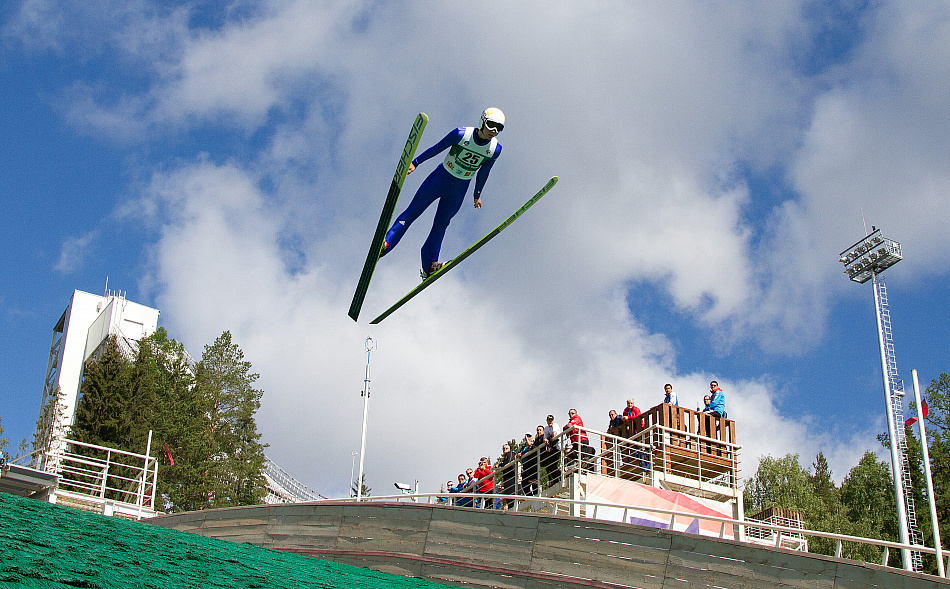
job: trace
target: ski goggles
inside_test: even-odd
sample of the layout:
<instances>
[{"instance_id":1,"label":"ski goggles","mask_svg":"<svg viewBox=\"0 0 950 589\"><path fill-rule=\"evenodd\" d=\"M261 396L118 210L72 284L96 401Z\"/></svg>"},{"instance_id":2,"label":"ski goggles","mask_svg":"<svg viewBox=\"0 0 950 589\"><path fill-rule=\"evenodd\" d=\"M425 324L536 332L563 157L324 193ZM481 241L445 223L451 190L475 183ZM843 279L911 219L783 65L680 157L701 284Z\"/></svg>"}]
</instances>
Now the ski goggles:
<instances>
[{"instance_id":1,"label":"ski goggles","mask_svg":"<svg viewBox=\"0 0 950 589\"><path fill-rule=\"evenodd\" d=\"M498 133L499 133L503 130L504 126L503 124L498 122L489 120L485 122L485 127Z\"/></svg>"}]
</instances>

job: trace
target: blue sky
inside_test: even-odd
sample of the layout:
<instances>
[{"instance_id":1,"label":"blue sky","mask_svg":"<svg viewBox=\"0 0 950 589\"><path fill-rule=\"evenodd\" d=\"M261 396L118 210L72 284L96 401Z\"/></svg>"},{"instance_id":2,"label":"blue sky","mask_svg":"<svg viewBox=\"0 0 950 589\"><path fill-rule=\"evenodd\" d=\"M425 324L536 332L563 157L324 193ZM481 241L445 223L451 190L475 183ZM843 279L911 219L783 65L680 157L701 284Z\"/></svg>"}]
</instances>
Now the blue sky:
<instances>
[{"instance_id":1,"label":"blue sky","mask_svg":"<svg viewBox=\"0 0 950 589\"><path fill-rule=\"evenodd\" d=\"M553 413L563 422L572 405L595 428L631 394L642 408L658 403L664 382L673 382L685 404L698 403L711 377L721 382L739 429L747 475L761 454L799 452L808 464L823 450L840 480L885 425L871 286L848 282L836 257L874 224L903 245L905 259L886 274L900 371L909 389L912 367L926 384L947 366L950 193L950 12L944 4L918 1L673 3L634 5L624 2L449 6L433 2L195 2L14 0L0 14L0 249L0 365L6 370L0 415L12 446L33 434L53 327L74 289L100 293L108 285L162 311L160 322L195 355L229 328L259 374L265 395L259 421L273 460L324 495L344 494L359 438L366 336L376 337L367 457L368 483L382 492L395 480L418 478L429 491ZM487 105L506 110L505 149L485 189L482 211L464 207L450 227L442 252L457 253L511 213L553 174L562 181L536 208L452 274L377 327L365 323L411 287L431 214L424 216L379 268L358 325L345 314L404 137L419 110L431 118L422 149L456 126L473 124ZM436 161L408 178L401 207Z\"/></svg>"}]
</instances>

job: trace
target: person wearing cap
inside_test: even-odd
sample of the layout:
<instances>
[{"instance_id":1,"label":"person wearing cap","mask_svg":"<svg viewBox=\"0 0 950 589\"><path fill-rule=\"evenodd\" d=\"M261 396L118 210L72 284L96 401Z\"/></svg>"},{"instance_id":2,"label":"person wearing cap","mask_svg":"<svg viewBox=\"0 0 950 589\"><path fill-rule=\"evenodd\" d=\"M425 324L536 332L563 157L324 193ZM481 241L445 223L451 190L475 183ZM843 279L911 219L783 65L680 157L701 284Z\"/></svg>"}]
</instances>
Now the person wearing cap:
<instances>
[{"instance_id":1,"label":"person wearing cap","mask_svg":"<svg viewBox=\"0 0 950 589\"><path fill-rule=\"evenodd\" d=\"M491 107L482 112L480 127L460 127L451 131L441 140L413 160L407 170L410 174L422 163L446 150L448 154L440 165L423 181L406 210L398 217L387 233L379 257L394 249L410 225L435 201L439 201L431 230L421 249L422 277L427 278L436 272L443 264L438 261L442 242L448 225L460 209L471 180L475 178L474 195L474 208L481 209L481 194L495 160L501 155L502 147L496 137L504 128L506 118L500 109Z\"/></svg>"},{"instance_id":2,"label":"person wearing cap","mask_svg":"<svg viewBox=\"0 0 950 589\"><path fill-rule=\"evenodd\" d=\"M544 447L542 459L542 465L547 472L549 484L559 484L561 479L560 460L560 450L559 443L556 437L560 433L560 429L554 420L554 416L549 414L546 419L546 424L543 429L543 436Z\"/></svg>"},{"instance_id":3,"label":"person wearing cap","mask_svg":"<svg viewBox=\"0 0 950 589\"><path fill-rule=\"evenodd\" d=\"M544 437L543 436L543 426L539 425L536 427L537 435L533 436L529 433L525 434L524 441L519 452L522 468L521 480L522 494L527 495L537 495L538 491L538 476ZM536 449L537 451L531 452Z\"/></svg>"}]
</instances>

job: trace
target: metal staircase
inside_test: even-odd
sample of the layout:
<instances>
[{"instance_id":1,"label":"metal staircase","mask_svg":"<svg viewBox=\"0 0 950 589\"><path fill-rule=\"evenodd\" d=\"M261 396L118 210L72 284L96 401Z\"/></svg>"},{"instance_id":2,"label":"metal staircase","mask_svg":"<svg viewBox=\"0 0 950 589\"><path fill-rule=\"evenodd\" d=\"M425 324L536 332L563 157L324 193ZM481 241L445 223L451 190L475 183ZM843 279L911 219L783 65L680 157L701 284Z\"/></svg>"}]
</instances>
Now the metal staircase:
<instances>
[{"instance_id":1,"label":"metal staircase","mask_svg":"<svg viewBox=\"0 0 950 589\"><path fill-rule=\"evenodd\" d=\"M885 350L886 375L890 388L890 402L894 418L896 439L890 443L896 443L900 459L899 466L902 483L909 539L912 544L923 545L923 537L917 525L916 514L912 483L907 454L907 443L904 424L902 401L905 393L902 379L898 375L889 309L885 283L882 276L875 276L874 286L876 290ZM921 553L914 551L911 555L914 570L919 572L923 570Z\"/></svg>"}]
</instances>

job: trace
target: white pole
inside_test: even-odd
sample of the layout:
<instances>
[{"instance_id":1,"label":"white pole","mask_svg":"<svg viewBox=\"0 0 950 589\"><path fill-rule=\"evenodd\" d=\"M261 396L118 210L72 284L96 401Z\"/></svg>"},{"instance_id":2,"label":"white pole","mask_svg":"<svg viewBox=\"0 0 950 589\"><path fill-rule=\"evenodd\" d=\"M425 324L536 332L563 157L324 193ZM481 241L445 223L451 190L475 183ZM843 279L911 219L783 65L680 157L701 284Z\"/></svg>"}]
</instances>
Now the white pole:
<instances>
[{"instance_id":1,"label":"white pole","mask_svg":"<svg viewBox=\"0 0 950 589\"><path fill-rule=\"evenodd\" d=\"M138 519L141 520L141 516L144 499L144 493L147 474L148 476L148 465L150 454L150 450L152 439L153 431L149 429L148 436L147 445L142 476L139 486L138 501Z\"/></svg>"},{"instance_id":2,"label":"white pole","mask_svg":"<svg viewBox=\"0 0 950 589\"><path fill-rule=\"evenodd\" d=\"M364 465L367 425L368 409L368 405L370 394L370 354L376 343L369 336L365 341L365 347L367 355L367 363L365 372L363 398L364 396L364 405L362 425L362 431L359 468L357 484L357 501L362 500L362 491L364 471Z\"/></svg>"},{"instance_id":3,"label":"white pole","mask_svg":"<svg viewBox=\"0 0 950 589\"><path fill-rule=\"evenodd\" d=\"M912 376L915 398L918 414L918 424L921 437L922 455L932 522L935 550L939 576L946 577L943 559L941 540L936 510L929 456L929 443L926 434L917 370L913 368Z\"/></svg>"},{"instance_id":4,"label":"white pole","mask_svg":"<svg viewBox=\"0 0 950 589\"><path fill-rule=\"evenodd\" d=\"M902 544L910 544L903 489L902 472L902 467L897 440L892 403L892 398L889 378L878 288L877 275L873 272L872 277L874 289L874 300L884 388L890 452L899 532L899 539ZM907 570L914 570L909 549L901 549L903 568Z\"/></svg>"}]
</instances>

